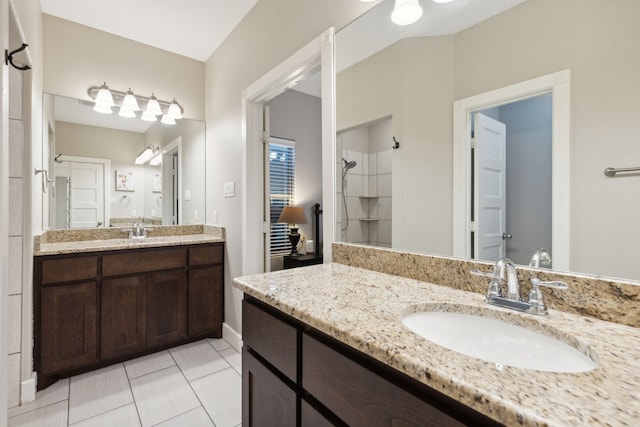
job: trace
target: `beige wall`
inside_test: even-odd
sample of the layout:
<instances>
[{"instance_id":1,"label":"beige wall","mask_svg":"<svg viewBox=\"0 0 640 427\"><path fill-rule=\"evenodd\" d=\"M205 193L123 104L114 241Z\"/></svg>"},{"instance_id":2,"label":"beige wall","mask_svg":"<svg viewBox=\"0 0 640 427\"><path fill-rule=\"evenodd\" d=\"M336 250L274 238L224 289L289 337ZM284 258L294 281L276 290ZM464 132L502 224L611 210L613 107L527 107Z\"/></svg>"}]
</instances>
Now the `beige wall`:
<instances>
[{"instance_id":1,"label":"beige wall","mask_svg":"<svg viewBox=\"0 0 640 427\"><path fill-rule=\"evenodd\" d=\"M241 93L248 86L331 26L338 30L374 4L355 1L333 0L260 0L206 63L206 73L207 171L207 223L213 223L215 218L227 228L227 259L225 267L225 316L227 324L237 332L241 333L241 293L231 287L231 278L242 274L242 208L241 203L243 135L242 130ZM236 182L236 198L223 198L223 184L230 181Z\"/></svg>"},{"instance_id":2,"label":"beige wall","mask_svg":"<svg viewBox=\"0 0 640 427\"><path fill-rule=\"evenodd\" d=\"M200 120L204 120L204 63L104 32L48 15L44 15L44 61L45 65L44 92L81 99L88 99L87 91L88 87L106 82L111 88L124 91L130 88L137 94L148 96L153 92L160 99L169 101L175 97L184 108L184 117ZM168 28L158 28L158 31L168 31Z\"/></svg>"},{"instance_id":3,"label":"beige wall","mask_svg":"<svg viewBox=\"0 0 640 427\"><path fill-rule=\"evenodd\" d=\"M640 127L640 106L637 101L640 85L640 56L637 42L640 38L640 28L634 20L640 15L640 1L620 0L615 7L603 0L529 0L523 4L452 37L404 40L340 74L337 83L337 122L339 130L376 119L386 114L394 115L394 133L403 144L394 154L394 220L398 208L403 221L394 221L394 247L450 255L451 212L450 189L452 101L565 69L571 69L571 270L640 280L640 268L635 260L640 256L639 231L640 204L637 200L637 178L605 178L602 172L605 167L640 166L640 145L636 142ZM401 86L405 95L404 101L398 100ZM389 78L395 79L390 89Z\"/></svg>"}]
</instances>

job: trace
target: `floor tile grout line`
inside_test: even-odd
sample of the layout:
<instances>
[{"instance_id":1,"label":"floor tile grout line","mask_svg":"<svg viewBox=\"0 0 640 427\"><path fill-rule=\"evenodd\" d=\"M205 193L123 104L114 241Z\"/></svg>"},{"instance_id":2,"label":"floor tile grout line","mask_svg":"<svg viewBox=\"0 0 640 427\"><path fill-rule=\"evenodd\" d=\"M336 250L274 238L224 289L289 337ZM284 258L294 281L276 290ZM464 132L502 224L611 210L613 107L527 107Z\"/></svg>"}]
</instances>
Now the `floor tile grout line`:
<instances>
[{"instance_id":1,"label":"floor tile grout line","mask_svg":"<svg viewBox=\"0 0 640 427\"><path fill-rule=\"evenodd\" d=\"M75 426L80 423L102 416L103 416L109 413L125 407L129 405L134 404L134 406L136 406L136 410L137 410L137 406L135 404L135 400L132 402L130 402L101 413L88 418L83 419L76 422L72 424L66 423L70 427Z\"/></svg>"},{"instance_id":2,"label":"floor tile grout line","mask_svg":"<svg viewBox=\"0 0 640 427\"><path fill-rule=\"evenodd\" d=\"M70 397L71 385L71 379L70 377L69 386L69 396L68 413L67 426L71 426L90 419L107 413L111 411L112 409L99 413L87 418L84 418L75 422L72 425L70 422L70 417L71 401ZM126 368L124 366L124 362L114 363L116 364L109 365L101 369L105 369L107 368L111 369L121 364L121 368L125 371L125 376L129 382L126 372ZM130 381L129 385L131 393L132 401L120 406L119 408L128 404L135 403L135 398L131 389ZM92 372L96 372L94 371L90 371L86 373ZM78 375L84 375L83 373Z\"/></svg>"},{"instance_id":3,"label":"floor tile grout line","mask_svg":"<svg viewBox=\"0 0 640 427\"><path fill-rule=\"evenodd\" d=\"M172 353L169 350L169 353L172 358L173 359L184 378L187 382L190 388L194 394L196 398L207 415L207 416L211 421L214 427L216 426L216 425L213 419L207 410L197 393L194 389L191 383L191 381L186 378L186 376L179 365L177 361L174 357ZM214 350L215 352L215 347Z\"/></svg>"},{"instance_id":4,"label":"floor tile grout line","mask_svg":"<svg viewBox=\"0 0 640 427\"><path fill-rule=\"evenodd\" d=\"M129 385L130 390L133 400L134 405L138 419L140 423L140 426L142 427L143 425L140 413L136 399L135 395L133 391L133 388L131 384L132 379L130 378L128 373L126 369L126 364L124 368L125 370L125 374L126 374Z\"/></svg>"},{"instance_id":5,"label":"floor tile grout line","mask_svg":"<svg viewBox=\"0 0 640 427\"><path fill-rule=\"evenodd\" d=\"M68 399L64 399L44 405L37 408L31 409L27 411L11 416L8 416L7 419L8 420L12 418L17 418L43 409L46 408L62 403L67 402L67 417L69 410L69 406ZM67 419L67 426L68 424L68 418Z\"/></svg>"}]
</instances>

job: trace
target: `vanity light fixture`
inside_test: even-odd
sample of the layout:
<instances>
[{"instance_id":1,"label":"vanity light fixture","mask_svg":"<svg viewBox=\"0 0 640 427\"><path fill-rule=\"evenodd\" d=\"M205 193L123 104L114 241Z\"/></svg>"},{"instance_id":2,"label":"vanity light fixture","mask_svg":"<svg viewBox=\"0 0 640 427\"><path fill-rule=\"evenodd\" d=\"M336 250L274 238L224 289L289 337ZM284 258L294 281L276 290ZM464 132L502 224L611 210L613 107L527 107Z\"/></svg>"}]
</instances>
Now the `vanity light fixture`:
<instances>
[{"instance_id":1,"label":"vanity light fixture","mask_svg":"<svg viewBox=\"0 0 640 427\"><path fill-rule=\"evenodd\" d=\"M174 98L171 102L161 100L157 99L153 93L150 97L137 95L130 89L126 92L109 89L105 82L100 86L93 86L88 88L87 92L91 99L95 101L94 111L106 114L112 113L112 107L119 107L118 113L121 117L130 118L138 117L146 121L156 121L158 116L163 116L161 123L175 126L175 120L180 120L183 116L183 109ZM143 110L140 117L136 112Z\"/></svg>"},{"instance_id":2,"label":"vanity light fixture","mask_svg":"<svg viewBox=\"0 0 640 427\"><path fill-rule=\"evenodd\" d=\"M149 165L153 166L157 166L162 164L162 153L159 149L157 153L149 162Z\"/></svg>"},{"instance_id":3,"label":"vanity light fixture","mask_svg":"<svg viewBox=\"0 0 640 427\"><path fill-rule=\"evenodd\" d=\"M147 146L136 158L135 160L135 164L143 164L147 162L153 158L155 153L155 151L151 146Z\"/></svg>"},{"instance_id":4,"label":"vanity light fixture","mask_svg":"<svg viewBox=\"0 0 640 427\"><path fill-rule=\"evenodd\" d=\"M391 14L391 20L398 25L408 25L418 21L422 17L423 11L418 0L396 0L395 3L394 9Z\"/></svg>"}]
</instances>

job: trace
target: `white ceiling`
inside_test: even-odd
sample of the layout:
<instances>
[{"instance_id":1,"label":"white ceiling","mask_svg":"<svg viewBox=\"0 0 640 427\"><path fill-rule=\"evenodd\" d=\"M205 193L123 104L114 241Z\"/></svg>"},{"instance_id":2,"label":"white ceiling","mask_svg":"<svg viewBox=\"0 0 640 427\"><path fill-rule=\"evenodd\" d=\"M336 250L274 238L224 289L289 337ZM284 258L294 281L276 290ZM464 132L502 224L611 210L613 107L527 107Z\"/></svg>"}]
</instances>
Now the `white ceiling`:
<instances>
[{"instance_id":1,"label":"white ceiling","mask_svg":"<svg viewBox=\"0 0 640 427\"><path fill-rule=\"evenodd\" d=\"M42 12L158 48L182 55L200 61L206 61L256 3L259 0L80 0L41 0Z\"/></svg>"}]
</instances>

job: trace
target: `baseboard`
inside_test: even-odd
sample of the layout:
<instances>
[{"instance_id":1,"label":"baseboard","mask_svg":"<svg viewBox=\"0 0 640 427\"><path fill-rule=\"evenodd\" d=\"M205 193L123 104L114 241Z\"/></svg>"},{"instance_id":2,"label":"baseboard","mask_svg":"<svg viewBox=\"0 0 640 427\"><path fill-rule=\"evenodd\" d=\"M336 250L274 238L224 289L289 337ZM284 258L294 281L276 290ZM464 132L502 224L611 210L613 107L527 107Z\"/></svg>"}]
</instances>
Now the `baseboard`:
<instances>
[{"instance_id":1,"label":"baseboard","mask_svg":"<svg viewBox=\"0 0 640 427\"><path fill-rule=\"evenodd\" d=\"M31 378L21 382L21 396L20 400L22 405L35 401L36 388L37 380L37 373L33 372Z\"/></svg>"},{"instance_id":2,"label":"baseboard","mask_svg":"<svg viewBox=\"0 0 640 427\"><path fill-rule=\"evenodd\" d=\"M241 353L242 345L242 336L238 333L226 323L223 323L222 333L222 337L234 348Z\"/></svg>"}]
</instances>

